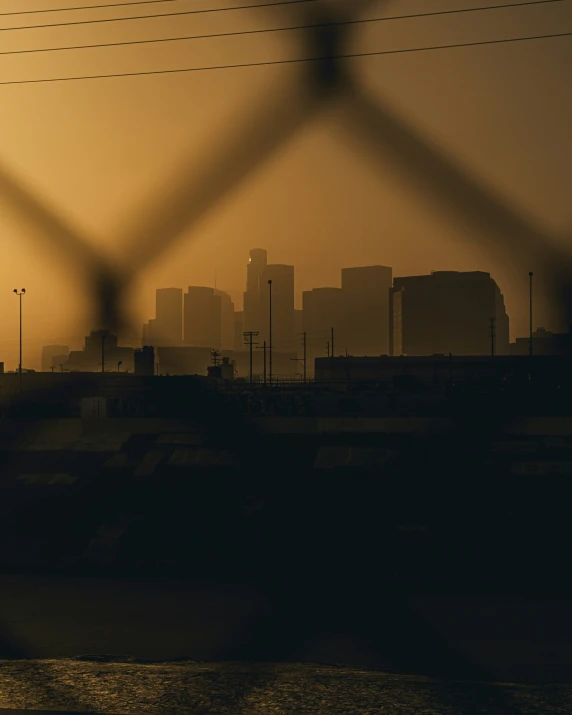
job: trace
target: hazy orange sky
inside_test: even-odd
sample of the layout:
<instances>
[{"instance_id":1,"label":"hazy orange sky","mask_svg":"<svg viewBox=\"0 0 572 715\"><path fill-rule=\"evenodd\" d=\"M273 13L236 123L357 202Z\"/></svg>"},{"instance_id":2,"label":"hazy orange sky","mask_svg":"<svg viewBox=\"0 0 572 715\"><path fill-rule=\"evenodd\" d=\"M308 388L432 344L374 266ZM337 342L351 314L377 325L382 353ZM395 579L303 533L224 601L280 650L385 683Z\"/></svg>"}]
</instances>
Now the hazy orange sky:
<instances>
[{"instance_id":1,"label":"hazy orange sky","mask_svg":"<svg viewBox=\"0 0 572 715\"><path fill-rule=\"evenodd\" d=\"M271 262L295 264L297 304L304 289L339 284L341 267L372 264L392 265L396 276L439 270L489 270L504 292L513 338L528 331L528 272L536 267L501 259L478 232L456 222L446 207L423 200L391 167L375 163L344 132L341 105L335 105L310 124L138 276L128 300L136 329L154 312L154 288L170 286L213 285L229 291L240 309L249 248L266 247ZM289 64L227 70L52 83L0 85L0 164L91 237L98 248L120 252L118 234L180 162L215 149L239 120L258 111L270 91L296 80L304 67ZM558 234L572 229L571 189L572 185L572 37L555 39L353 59L350 67L363 86L450 153L538 225ZM57 249L46 251L33 232L0 195L0 234L3 247L0 278L0 358L10 370L18 360L18 305L12 289L25 287L24 366L38 368L41 345L60 342L77 348L88 325L88 296L71 261ZM306 55L300 31L110 48L0 56L0 81L139 71L284 59ZM572 0L552 4L355 26L350 51L373 51L572 31ZM16 31L0 31L0 53L15 50L224 32L297 24L304 18L299 7L283 7ZM0 28L232 6L232 0L176 0L151 5L0 17ZM509 0L381 0L368 6L364 18L509 4ZM103 4L102 0L0 0L0 13ZM535 324L560 330L551 308L539 297L535 304ZM195 181L202 181L198 157Z\"/></svg>"}]
</instances>

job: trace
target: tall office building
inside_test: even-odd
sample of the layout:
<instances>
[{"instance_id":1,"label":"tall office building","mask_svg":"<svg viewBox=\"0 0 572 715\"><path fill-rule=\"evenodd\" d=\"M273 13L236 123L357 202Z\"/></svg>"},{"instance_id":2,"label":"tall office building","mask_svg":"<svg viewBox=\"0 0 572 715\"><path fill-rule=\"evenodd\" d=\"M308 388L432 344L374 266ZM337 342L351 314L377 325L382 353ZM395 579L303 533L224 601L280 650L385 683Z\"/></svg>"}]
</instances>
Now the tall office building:
<instances>
[{"instance_id":1,"label":"tall office building","mask_svg":"<svg viewBox=\"0 0 572 715\"><path fill-rule=\"evenodd\" d=\"M234 304L229 294L220 290L214 289L214 294L220 298L221 304L221 340L219 349L226 350L234 350L234 345L235 337Z\"/></svg>"},{"instance_id":2,"label":"tall office building","mask_svg":"<svg viewBox=\"0 0 572 715\"><path fill-rule=\"evenodd\" d=\"M220 293L213 288L194 286L189 286L187 292L184 296L184 345L195 347L201 347L220 350L222 346L222 299Z\"/></svg>"},{"instance_id":3,"label":"tall office building","mask_svg":"<svg viewBox=\"0 0 572 715\"><path fill-rule=\"evenodd\" d=\"M394 282L392 315L393 331L393 355L419 356L439 354L468 355L491 355L491 318L494 318L495 355L509 355L509 319L506 313L503 294L489 273L477 271L473 272L439 271L427 275L396 278Z\"/></svg>"},{"instance_id":4,"label":"tall office building","mask_svg":"<svg viewBox=\"0 0 572 715\"><path fill-rule=\"evenodd\" d=\"M234 350L244 350L243 325L244 311L234 311Z\"/></svg>"},{"instance_id":5,"label":"tall office building","mask_svg":"<svg viewBox=\"0 0 572 715\"><path fill-rule=\"evenodd\" d=\"M314 358L319 357L325 357L329 352L329 345L331 341L331 329L334 328L334 340L336 340L335 335L342 327L342 298L343 294L341 288L324 287L302 292L303 304L303 329L306 333L307 349L307 370L309 375L314 373Z\"/></svg>"},{"instance_id":6,"label":"tall office building","mask_svg":"<svg viewBox=\"0 0 572 715\"><path fill-rule=\"evenodd\" d=\"M250 257L247 267L247 278L246 291L244 294L244 308L243 331L260 331L261 327L261 298L262 276L267 266L267 252L263 249L252 249L250 252Z\"/></svg>"},{"instance_id":7,"label":"tall office building","mask_svg":"<svg viewBox=\"0 0 572 715\"><path fill-rule=\"evenodd\" d=\"M182 288L165 288L156 290L156 316L143 326L142 345L165 346L180 346L182 342L182 331L183 299Z\"/></svg>"},{"instance_id":8,"label":"tall office building","mask_svg":"<svg viewBox=\"0 0 572 715\"><path fill-rule=\"evenodd\" d=\"M294 290L294 266L278 264L268 264L260 278L260 285L261 305L259 336L258 340L261 344L265 339L270 346L270 288L267 281L272 280L272 346L275 351L296 351L295 329Z\"/></svg>"},{"instance_id":9,"label":"tall office building","mask_svg":"<svg viewBox=\"0 0 572 715\"><path fill-rule=\"evenodd\" d=\"M340 329L335 336L335 355L347 353L354 356L377 355L390 355L390 307L392 283L392 267L377 265L342 269L342 301L343 305Z\"/></svg>"},{"instance_id":10,"label":"tall office building","mask_svg":"<svg viewBox=\"0 0 572 715\"><path fill-rule=\"evenodd\" d=\"M179 288L164 288L156 290L156 317L154 327L157 345L172 346L181 345L182 339L183 291Z\"/></svg>"}]
</instances>

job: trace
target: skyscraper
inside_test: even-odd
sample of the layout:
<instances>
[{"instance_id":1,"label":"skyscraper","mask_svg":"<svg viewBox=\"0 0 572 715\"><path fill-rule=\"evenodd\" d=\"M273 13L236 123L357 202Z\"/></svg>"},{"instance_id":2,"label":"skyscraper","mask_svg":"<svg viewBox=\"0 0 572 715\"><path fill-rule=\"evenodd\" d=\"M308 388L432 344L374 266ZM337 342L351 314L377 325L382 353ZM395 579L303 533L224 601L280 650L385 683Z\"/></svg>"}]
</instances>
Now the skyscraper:
<instances>
[{"instance_id":1,"label":"skyscraper","mask_svg":"<svg viewBox=\"0 0 572 715\"><path fill-rule=\"evenodd\" d=\"M156 290L156 316L143 326L142 345L152 345L156 347L177 346L182 345L182 331L183 301L182 288L165 288Z\"/></svg>"},{"instance_id":2,"label":"skyscraper","mask_svg":"<svg viewBox=\"0 0 572 715\"><path fill-rule=\"evenodd\" d=\"M244 311L234 311L234 350L243 350L244 348L243 327Z\"/></svg>"},{"instance_id":3,"label":"skyscraper","mask_svg":"<svg viewBox=\"0 0 572 715\"><path fill-rule=\"evenodd\" d=\"M154 326L156 345L167 346L176 346L181 344L182 339L183 292L181 288L165 288L156 290L156 317Z\"/></svg>"},{"instance_id":4,"label":"skyscraper","mask_svg":"<svg viewBox=\"0 0 572 715\"><path fill-rule=\"evenodd\" d=\"M342 294L343 312L340 329L335 337L335 355L345 354L346 349L350 355L361 356L389 355L390 350L390 306L392 282L392 268L379 265L342 269Z\"/></svg>"},{"instance_id":5,"label":"skyscraper","mask_svg":"<svg viewBox=\"0 0 572 715\"><path fill-rule=\"evenodd\" d=\"M234 304L229 294L220 290L214 289L214 294L220 298L221 304L221 336L220 349L225 350L234 350L235 329L234 314Z\"/></svg>"},{"instance_id":6,"label":"skyscraper","mask_svg":"<svg viewBox=\"0 0 572 715\"><path fill-rule=\"evenodd\" d=\"M264 289L261 282L263 274L267 266L267 252L263 249L252 249L250 252L250 257L247 267L247 280L246 291L244 294L244 308L243 331L260 331L261 327L261 288Z\"/></svg>"},{"instance_id":7,"label":"skyscraper","mask_svg":"<svg viewBox=\"0 0 572 715\"><path fill-rule=\"evenodd\" d=\"M194 286L189 286L187 292L184 296L184 342L186 346L201 347L220 350L222 345L222 302L221 295L217 295L214 288Z\"/></svg>"},{"instance_id":8,"label":"skyscraper","mask_svg":"<svg viewBox=\"0 0 572 715\"><path fill-rule=\"evenodd\" d=\"M294 332L294 266L278 264L268 264L260 278L261 309L260 318L260 333L259 342L266 340L270 346L270 293L268 281L272 279L272 346L275 351L296 351L296 344Z\"/></svg>"},{"instance_id":9,"label":"skyscraper","mask_svg":"<svg viewBox=\"0 0 572 715\"><path fill-rule=\"evenodd\" d=\"M419 356L439 354L468 355L491 355L491 318L494 318L495 355L509 355L509 320L505 307L503 294L489 273L477 271L472 272L438 271L427 275L396 278L394 282L392 315L393 329L393 355Z\"/></svg>"}]
</instances>

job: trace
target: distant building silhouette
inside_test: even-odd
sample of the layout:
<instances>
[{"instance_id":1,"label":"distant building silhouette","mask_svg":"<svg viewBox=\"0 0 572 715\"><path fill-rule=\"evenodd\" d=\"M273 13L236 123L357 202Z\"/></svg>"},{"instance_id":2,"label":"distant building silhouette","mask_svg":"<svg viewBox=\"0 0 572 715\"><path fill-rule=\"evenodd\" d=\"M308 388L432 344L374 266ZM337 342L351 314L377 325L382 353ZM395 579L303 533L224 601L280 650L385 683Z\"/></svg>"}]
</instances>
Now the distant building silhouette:
<instances>
[{"instance_id":1,"label":"distant building silhouette","mask_svg":"<svg viewBox=\"0 0 572 715\"><path fill-rule=\"evenodd\" d=\"M295 310L294 305L294 267L290 265L276 264L268 264L261 276L261 321L259 342L266 340L268 345L270 344L269 322L270 294L268 281L272 279L272 339L273 351L290 352L297 353L297 348L294 331Z\"/></svg>"},{"instance_id":2,"label":"distant building silhouette","mask_svg":"<svg viewBox=\"0 0 572 715\"><path fill-rule=\"evenodd\" d=\"M495 318L495 355L509 355L509 320L505 309L504 298L498 286L489 273L479 272L436 271L428 275L394 278L392 300L393 355L426 356L446 354L474 356L491 354L491 318Z\"/></svg>"},{"instance_id":3,"label":"distant building silhouette","mask_svg":"<svg viewBox=\"0 0 572 715\"><path fill-rule=\"evenodd\" d=\"M222 357L221 364L213 365L208 366L208 377L226 381L232 381L234 378L234 366L229 357Z\"/></svg>"},{"instance_id":4,"label":"distant building silhouette","mask_svg":"<svg viewBox=\"0 0 572 715\"><path fill-rule=\"evenodd\" d=\"M94 330L85 338L83 351L87 357L92 357L97 360L101 361L102 341L104 341L104 346L105 354L118 348L118 340L117 336L105 330Z\"/></svg>"},{"instance_id":5,"label":"distant building silhouette","mask_svg":"<svg viewBox=\"0 0 572 715\"><path fill-rule=\"evenodd\" d=\"M234 349L235 333L234 305L228 293L210 287L190 286L184 297L184 345L192 347L205 347L218 350L230 350Z\"/></svg>"},{"instance_id":6,"label":"distant building silhouette","mask_svg":"<svg viewBox=\"0 0 572 715\"><path fill-rule=\"evenodd\" d=\"M155 372L155 352L153 346L144 346L140 349L135 349L134 354L134 373L138 375L154 376Z\"/></svg>"},{"instance_id":7,"label":"distant building silhouette","mask_svg":"<svg viewBox=\"0 0 572 715\"><path fill-rule=\"evenodd\" d=\"M261 295L267 286L262 285L262 276L267 266L267 254L266 250L257 248L250 251L250 257L247 267L247 277L246 290L244 294L244 306L243 331L256 331L260 332L262 324L261 307Z\"/></svg>"},{"instance_id":8,"label":"distant building silhouette","mask_svg":"<svg viewBox=\"0 0 572 715\"><path fill-rule=\"evenodd\" d=\"M231 297L228 293L215 289L214 294L220 298L221 312L221 336L220 345L216 346L216 349L229 350L234 350L235 333L234 306Z\"/></svg>"},{"instance_id":9,"label":"distant building silhouette","mask_svg":"<svg viewBox=\"0 0 572 715\"><path fill-rule=\"evenodd\" d=\"M54 371L61 372L65 370L69 361L70 353L68 350L68 352L60 355L56 355L52 357L52 364L54 368Z\"/></svg>"},{"instance_id":10,"label":"distant building silhouette","mask_svg":"<svg viewBox=\"0 0 572 715\"><path fill-rule=\"evenodd\" d=\"M543 328L538 328L533 334L533 355L572 356L572 325L567 333L560 334L548 331ZM529 355L530 337L525 337L517 338L515 342L510 344L510 354L516 356Z\"/></svg>"},{"instance_id":11,"label":"distant building silhouette","mask_svg":"<svg viewBox=\"0 0 572 715\"><path fill-rule=\"evenodd\" d=\"M160 375L201 375L206 376L208 367L211 363L211 355L212 349L209 347L178 346L180 347L159 347L156 351L156 361L159 366L159 371Z\"/></svg>"},{"instance_id":12,"label":"distant building silhouette","mask_svg":"<svg viewBox=\"0 0 572 715\"><path fill-rule=\"evenodd\" d=\"M71 351L66 362L62 363L64 368L72 372L102 372L102 358L105 371L117 372L119 370L123 372L128 371L132 373L134 369L134 349L130 347L124 347L118 346L118 340L117 336L104 330L94 330L86 337L83 350Z\"/></svg>"},{"instance_id":13,"label":"distant building silhouette","mask_svg":"<svg viewBox=\"0 0 572 715\"><path fill-rule=\"evenodd\" d=\"M316 357L326 356L328 351L328 345L331 341L331 329L341 337L343 306L343 293L341 288L324 287L302 292L303 308L303 329L307 336L307 372L310 377L314 372L314 361Z\"/></svg>"},{"instance_id":14,"label":"distant building silhouette","mask_svg":"<svg viewBox=\"0 0 572 715\"><path fill-rule=\"evenodd\" d=\"M50 345L42 347L42 355L41 359L42 371L46 372L50 371L53 366L57 367L62 361L62 355L67 360L70 351L68 346L56 345ZM59 363L53 360L58 357Z\"/></svg>"},{"instance_id":15,"label":"distant building silhouette","mask_svg":"<svg viewBox=\"0 0 572 715\"><path fill-rule=\"evenodd\" d=\"M156 317L143 326L143 345L166 346L176 346L182 344L182 323L183 301L182 288L164 288L156 290Z\"/></svg>"},{"instance_id":16,"label":"distant building silhouette","mask_svg":"<svg viewBox=\"0 0 572 715\"><path fill-rule=\"evenodd\" d=\"M233 350L240 350L244 349L243 345L244 343L243 330L244 311L235 311L234 316L234 341Z\"/></svg>"},{"instance_id":17,"label":"distant building silhouette","mask_svg":"<svg viewBox=\"0 0 572 715\"><path fill-rule=\"evenodd\" d=\"M392 283L392 267L375 265L342 269L342 312L340 329L335 337L335 355L343 355L346 351L351 355L382 355L390 353L390 307Z\"/></svg>"},{"instance_id":18,"label":"distant building silhouette","mask_svg":"<svg viewBox=\"0 0 572 715\"><path fill-rule=\"evenodd\" d=\"M214 288L194 286L189 286L188 290L184 297L184 342L186 346L197 347L203 347L213 349L220 349L222 344L222 298L219 291L215 292Z\"/></svg>"},{"instance_id":19,"label":"distant building silhouette","mask_svg":"<svg viewBox=\"0 0 572 715\"><path fill-rule=\"evenodd\" d=\"M182 339L183 292L181 288L165 288L156 290L156 318L155 322L156 338L156 344L173 345L181 345Z\"/></svg>"}]
</instances>

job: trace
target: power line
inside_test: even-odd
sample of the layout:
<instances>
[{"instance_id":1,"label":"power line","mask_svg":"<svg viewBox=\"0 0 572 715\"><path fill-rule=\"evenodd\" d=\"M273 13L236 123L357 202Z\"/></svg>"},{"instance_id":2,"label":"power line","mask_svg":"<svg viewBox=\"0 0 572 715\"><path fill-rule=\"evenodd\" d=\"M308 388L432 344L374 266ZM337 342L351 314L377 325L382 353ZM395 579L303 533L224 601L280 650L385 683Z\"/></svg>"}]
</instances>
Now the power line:
<instances>
[{"instance_id":1,"label":"power line","mask_svg":"<svg viewBox=\"0 0 572 715\"><path fill-rule=\"evenodd\" d=\"M169 2L174 2L177 0L134 0L136 1L99 5L82 6L63 8L54 8L22 11L0 12L0 16L12 16L44 13L53 12L59 12L96 9L122 7L135 5L154 4Z\"/></svg>"},{"instance_id":2,"label":"power line","mask_svg":"<svg viewBox=\"0 0 572 715\"><path fill-rule=\"evenodd\" d=\"M96 75L86 75L70 77L48 78L0 81L0 86L23 84L30 84L87 80L98 79L159 75L180 73L199 72L269 66L321 61L336 59L347 59L442 50L536 40L568 37L572 36L572 30L570 32L493 40L432 46L346 54L327 57L298 58L292 59L222 65L217 65L187 68L182 68Z\"/></svg>"},{"instance_id":3,"label":"power line","mask_svg":"<svg viewBox=\"0 0 572 715\"><path fill-rule=\"evenodd\" d=\"M63 51L113 47L205 39L289 31L297 31L307 29L344 25L363 24L415 18L424 18L434 16L482 11L487 11L505 8L523 7L529 5L540 5L557 2L561 2L564 0L533 0L533 2L519 2L508 5L471 8L396 16L388 16L380 18L373 18L315 24L308 24L293 26L207 34L162 38L104 43L98 43L86 45L64 46L49 48L13 50L5 51L0 51L0 55L8 55Z\"/></svg>"},{"instance_id":4,"label":"power line","mask_svg":"<svg viewBox=\"0 0 572 715\"><path fill-rule=\"evenodd\" d=\"M205 9L148 15L114 18L97 19L54 23L6 28L0 28L0 32L47 28L73 26L136 20L159 18L183 16L231 11L249 9L254 9L270 7L290 5L303 3L316 2L316 0L281 0L276 2L210 9Z\"/></svg>"}]
</instances>

